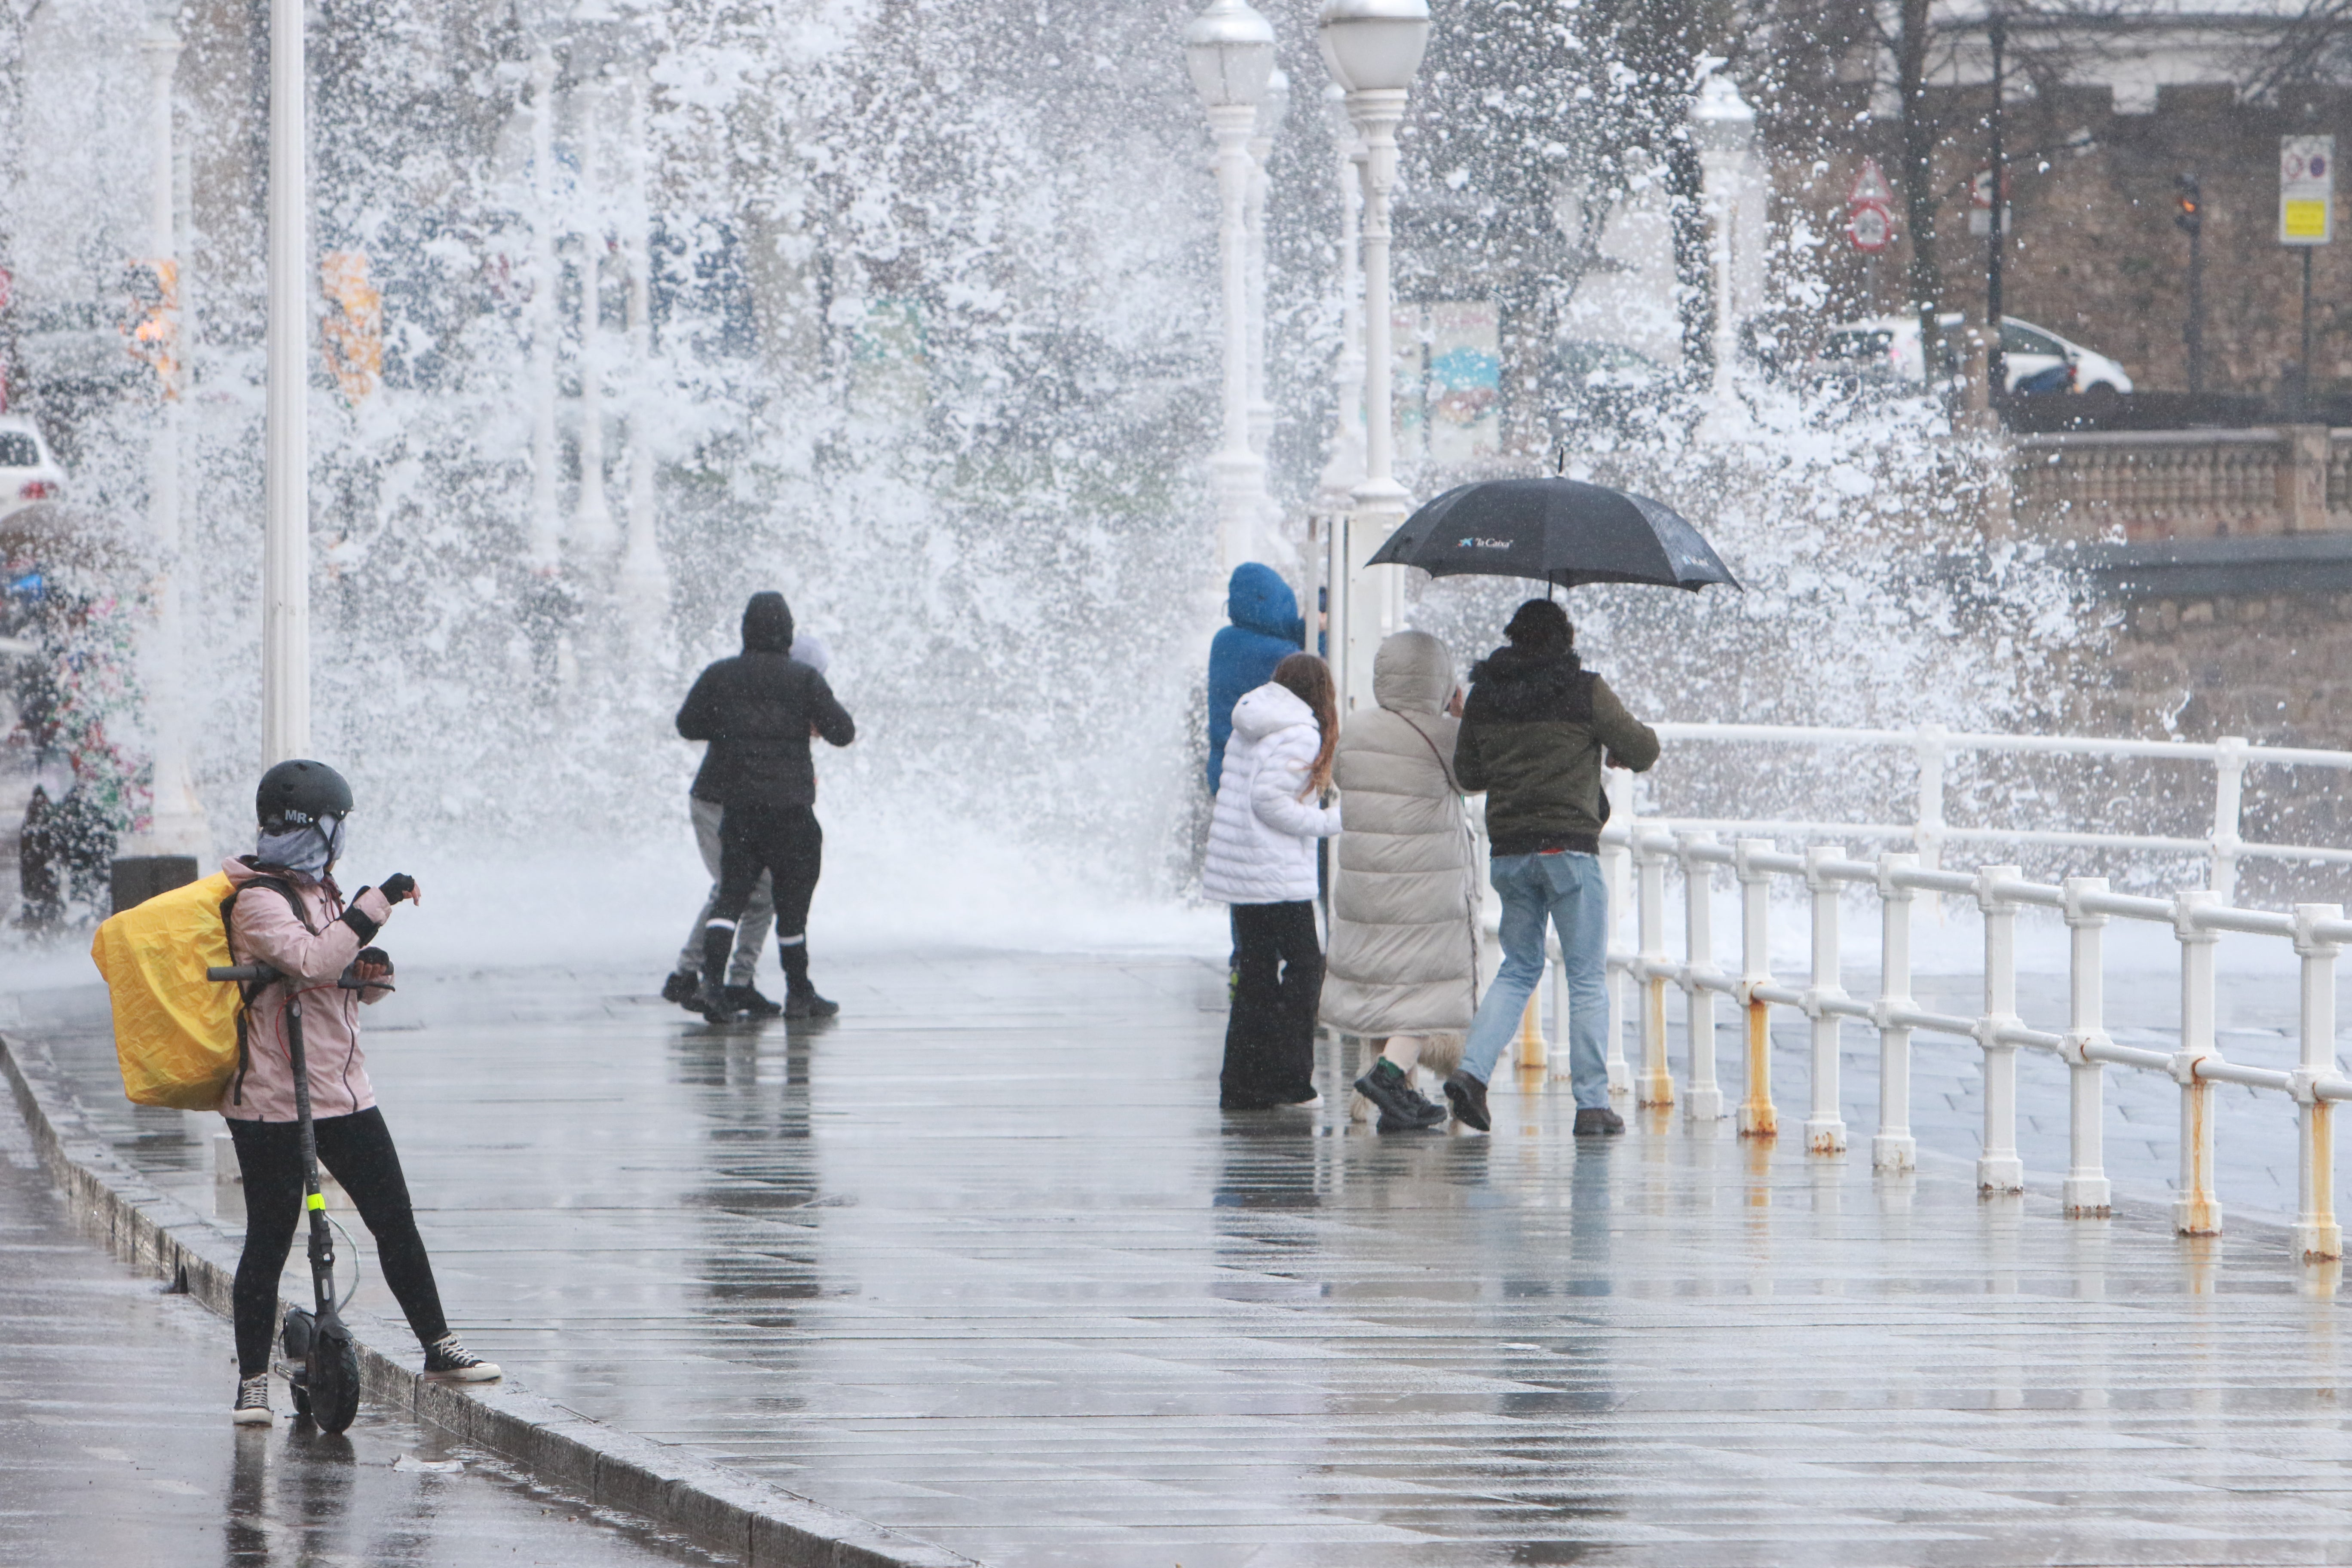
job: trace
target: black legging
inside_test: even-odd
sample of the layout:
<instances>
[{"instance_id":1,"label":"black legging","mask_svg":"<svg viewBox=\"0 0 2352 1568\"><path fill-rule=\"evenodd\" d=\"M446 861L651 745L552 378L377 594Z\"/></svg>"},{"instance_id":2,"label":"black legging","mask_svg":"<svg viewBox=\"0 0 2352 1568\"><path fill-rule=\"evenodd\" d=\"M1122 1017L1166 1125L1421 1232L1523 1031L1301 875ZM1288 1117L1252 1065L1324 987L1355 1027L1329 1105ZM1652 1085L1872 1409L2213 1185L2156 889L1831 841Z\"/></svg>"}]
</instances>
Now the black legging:
<instances>
[{"instance_id":1,"label":"black legging","mask_svg":"<svg viewBox=\"0 0 2352 1568\"><path fill-rule=\"evenodd\" d=\"M1238 972L1230 1015L1221 1080L1221 1102L1232 1109L1300 1102L1315 1095L1313 1034L1324 969L1312 902L1232 905Z\"/></svg>"},{"instance_id":2,"label":"black legging","mask_svg":"<svg viewBox=\"0 0 2352 1568\"><path fill-rule=\"evenodd\" d=\"M823 832L810 806L761 807L730 805L725 811L720 826L720 875L706 932L705 975L723 975L740 919L762 872L772 874L779 956L788 978L796 987L806 984L805 927L809 907L822 869Z\"/></svg>"},{"instance_id":3,"label":"black legging","mask_svg":"<svg viewBox=\"0 0 2352 1568\"><path fill-rule=\"evenodd\" d=\"M247 1212L246 1238L233 1289L234 1322L242 1378L267 1373L278 1324L278 1287L302 1214L303 1181L299 1124L230 1119L229 1124L242 1174ZM398 1156L379 1110L315 1121L319 1161L347 1191L376 1241L382 1272L421 1343L428 1345L448 1331L427 1253L417 1230Z\"/></svg>"}]
</instances>

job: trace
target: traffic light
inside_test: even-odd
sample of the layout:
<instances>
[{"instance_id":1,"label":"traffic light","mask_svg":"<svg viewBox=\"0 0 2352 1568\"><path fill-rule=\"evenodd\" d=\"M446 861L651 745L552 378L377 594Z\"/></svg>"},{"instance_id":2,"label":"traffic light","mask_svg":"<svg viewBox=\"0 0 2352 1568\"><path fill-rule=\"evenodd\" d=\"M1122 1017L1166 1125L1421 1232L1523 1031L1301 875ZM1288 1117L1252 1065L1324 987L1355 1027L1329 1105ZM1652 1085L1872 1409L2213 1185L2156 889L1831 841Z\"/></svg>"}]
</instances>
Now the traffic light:
<instances>
[{"instance_id":1,"label":"traffic light","mask_svg":"<svg viewBox=\"0 0 2352 1568\"><path fill-rule=\"evenodd\" d=\"M382 376L382 296L370 281L368 258L362 251L335 251L323 254L320 264L321 289L331 308L321 323L321 340L327 363L347 402L355 405L373 393Z\"/></svg>"},{"instance_id":2,"label":"traffic light","mask_svg":"<svg viewBox=\"0 0 2352 1568\"><path fill-rule=\"evenodd\" d=\"M125 280L131 309L122 327L131 354L154 370L160 390L166 398L175 398L178 392L176 262L168 258L131 261L126 268Z\"/></svg>"},{"instance_id":3,"label":"traffic light","mask_svg":"<svg viewBox=\"0 0 2352 1568\"><path fill-rule=\"evenodd\" d=\"M2176 176L2176 225L2184 231L2194 234L2201 230L2203 214L2200 179L2195 174L2185 174Z\"/></svg>"}]
</instances>

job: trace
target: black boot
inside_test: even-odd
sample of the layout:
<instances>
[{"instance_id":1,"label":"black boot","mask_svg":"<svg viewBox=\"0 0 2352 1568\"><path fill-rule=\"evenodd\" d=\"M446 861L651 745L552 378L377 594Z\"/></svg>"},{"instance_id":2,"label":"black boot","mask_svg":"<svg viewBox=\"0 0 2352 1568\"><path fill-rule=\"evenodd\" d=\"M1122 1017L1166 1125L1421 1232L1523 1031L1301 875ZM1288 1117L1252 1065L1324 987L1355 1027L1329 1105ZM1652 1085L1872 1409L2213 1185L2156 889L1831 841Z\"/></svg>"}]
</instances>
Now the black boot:
<instances>
[{"instance_id":1,"label":"black boot","mask_svg":"<svg viewBox=\"0 0 2352 1568\"><path fill-rule=\"evenodd\" d=\"M686 1004L691 1010L698 1011L712 1023L730 1022L737 1016L737 1010L728 996L723 979L733 948L736 933L733 925L711 924L705 931L702 983L695 997Z\"/></svg>"},{"instance_id":2,"label":"black boot","mask_svg":"<svg viewBox=\"0 0 2352 1568\"><path fill-rule=\"evenodd\" d=\"M1407 1076L1394 1062L1384 1056L1376 1059L1370 1069L1354 1082L1353 1088L1380 1110L1378 1131L1385 1131L1417 1130L1442 1125L1448 1112L1414 1091Z\"/></svg>"},{"instance_id":3,"label":"black boot","mask_svg":"<svg viewBox=\"0 0 2352 1568\"><path fill-rule=\"evenodd\" d=\"M809 980L807 949L804 938L787 942L780 938L780 960L788 983L783 1015L789 1021L832 1017L839 1013L838 1004L819 995Z\"/></svg>"}]
</instances>

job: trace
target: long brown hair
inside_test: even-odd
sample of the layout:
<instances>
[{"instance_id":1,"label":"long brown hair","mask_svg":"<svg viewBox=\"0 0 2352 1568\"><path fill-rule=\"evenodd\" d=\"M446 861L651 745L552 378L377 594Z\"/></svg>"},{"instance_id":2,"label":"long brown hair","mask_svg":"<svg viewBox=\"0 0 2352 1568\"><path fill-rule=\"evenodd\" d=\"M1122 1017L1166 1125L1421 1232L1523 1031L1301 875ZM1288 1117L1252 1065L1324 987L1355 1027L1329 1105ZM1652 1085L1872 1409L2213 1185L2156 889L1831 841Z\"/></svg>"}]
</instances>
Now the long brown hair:
<instances>
[{"instance_id":1,"label":"long brown hair","mask_svg":"<svg viewBox=\"0 0 2352 1568\"><path fill-rule=\"evenodd\" d=\"M1339 728L1334 685L1328 667L1321 658L1303 652L1287 655L1276 666L1271 681L1295 694L1313 710L1320 733L1319 748L1310 770L1307 785L1297 795L1302 800L1328 789Z\"/></svg>"}]
</instances>

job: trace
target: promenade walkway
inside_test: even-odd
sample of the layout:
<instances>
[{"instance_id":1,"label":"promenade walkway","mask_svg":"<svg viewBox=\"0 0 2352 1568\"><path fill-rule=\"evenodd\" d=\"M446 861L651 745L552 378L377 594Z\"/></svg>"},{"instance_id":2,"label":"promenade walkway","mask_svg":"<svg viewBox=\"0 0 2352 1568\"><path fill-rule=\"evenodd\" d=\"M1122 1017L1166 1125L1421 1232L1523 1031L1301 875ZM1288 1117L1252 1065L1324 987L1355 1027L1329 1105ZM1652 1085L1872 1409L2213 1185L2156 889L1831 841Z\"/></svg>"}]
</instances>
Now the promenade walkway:
<instances>
[{"instance_id":1,"label":"promenade walkway","mask_svg":"<svg viewBox=\"0 0 2352 1568\"><path fill-rule=\"evenodd\" d=\"M2033 1122L2063 1140L2063 1101L2026 1082L2031 1192L1979 1202L1970 1178L1973 1060L1963 1048L1919 1051L1921 1172L1893 1180L1869 1171L1870 1041L1850 1036L1846 1096L1860 1152L1832 1161L1645 1113L1622 1140L1573 1140L1564 1084L1497 1085L1495 1135L1377 1137L1346 1124L1343 1094L1315 1112L1223 1116L1214 1107L1223 966L1186 956L1047 957L929 952L829 961L845 1016L827 1028L709 1027L604 981L559 972L407 973L370 1047L457 1326L540 1394L997 1565L1147 1565L1620 1563L2216 1563L2352 1560L2352 1362L2332 1272L2305 1268L2259 1215L2287 1205L2260 1184L2292 1170L2292 1122L2276 1108L2223 1103L2225 1237L2177 1240L2158 1207L2171 1149L2169 1086L2117 1092L2108 1154L2124 1201L2107 1223L2060 1219ZM135 1112L120 1099L95 988L26 996L18 1033L45 1042L124 1154L210 1213L213 1180L179 1113ZM2233 1058L2291 1055L2292 984L2235 993ZM2110 981L2118 1032L2160 1025L2165 977ZM1784 1109L1802 1096L1801 1042L1790 1034L1780 1059ZM1327 1094L1359 1069L1351 1049L1325 1046ZM362 1298L388 1311L370 1256Z\"/></svg>"},{"instance_id":2,"label":"promenade walkway","mask_svg":"<svg viewBox=\"0 0 2352 1568\"><path fill-rule=\"evenodd\" d=\"M263 1568L362 1563L369 1568L649 1568L716 1563L710 1553L529 1481L504 1459L449 1444L446 1435L372 1404L341 1437L285 1423L286 1389L278 1386L276 1427L231 1429L223 1417L236 1363L229 1325L192 1300L131 1274L71 1218L13 1106L0 1107L0 1564L7 1568Z\"/></svg>"}]
</instances>

